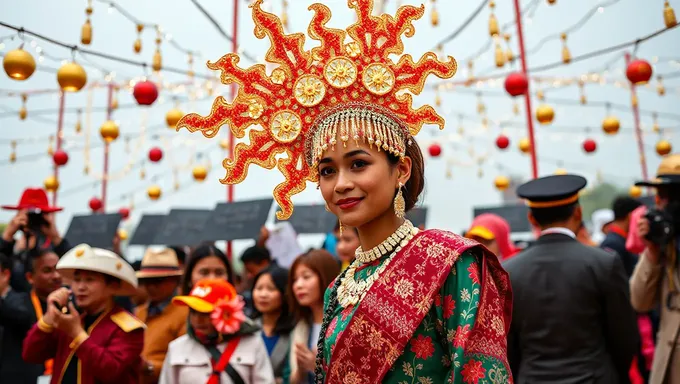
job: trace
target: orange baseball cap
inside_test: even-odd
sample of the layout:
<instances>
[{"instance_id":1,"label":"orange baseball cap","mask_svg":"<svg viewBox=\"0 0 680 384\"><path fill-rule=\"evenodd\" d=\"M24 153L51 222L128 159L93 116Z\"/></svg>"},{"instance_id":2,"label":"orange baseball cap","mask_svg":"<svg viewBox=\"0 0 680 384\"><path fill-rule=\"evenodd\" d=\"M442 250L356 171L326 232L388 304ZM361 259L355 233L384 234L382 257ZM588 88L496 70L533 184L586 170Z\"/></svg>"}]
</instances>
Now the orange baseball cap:
<instances>
[{"instance_id":1,"label":"orange baseball cap","mask_svg":"<svg viewBox=\"0 0 680 384\"><path fill-rule=\"evenodd\" d=\"M197 282L191 291L189 295L177 296L172 299L172 304L180 306L187 306L198 312L205 313L211 313L214 309L216 304L220 301L224 300L229 301L236 297L237 293L234 287L226 281L221 279L204 279Z\"/></svg>"}]
</instances>

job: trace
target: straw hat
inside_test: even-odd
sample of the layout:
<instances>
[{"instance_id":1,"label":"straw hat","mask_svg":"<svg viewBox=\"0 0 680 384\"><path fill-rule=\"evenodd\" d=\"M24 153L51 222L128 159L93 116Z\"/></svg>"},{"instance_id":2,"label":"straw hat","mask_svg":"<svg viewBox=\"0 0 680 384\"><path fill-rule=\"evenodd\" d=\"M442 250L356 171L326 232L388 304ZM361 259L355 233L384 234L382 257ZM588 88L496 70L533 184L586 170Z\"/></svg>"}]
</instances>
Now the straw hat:
<instances>
[{"instance_id":1,"label":"straw hat","mask_svg":"<svg viewBox=\"0 0 680 384\"><path fill-rule=\"evenodd\" d=\"M664 157L657 170L656 178L651 180L643 181L634 184L638 186L656 187L666 185L676 185L680 184L680 154L671 154Z\"/></svg>"},{"instance_id":2,"label":"straw hat","mask_svg":"<svg viewBox=\"0 0 680 384\"><path fill-rule=\"evenodd\" d=\"M76 246L66 253L58 262L56 268L65 278L72 280L76 271L80 270L97 272L117 278L121 281L121 287L114 294L118 296L124 296L136 294L138 284L134 269L124 260L112 251L98 248L93 248L86 244L81 244Z\"/></svg>"},{"instance_id":3,"label":"straw hat","mask_svg":"<svg viewBox=\"0 0 680 384\"><path fill-rule=\"evenodd\" d=\"M136 275L138 279L153 278L173 277L182 275L182 270L180 269L178 259L175 251L169 248L165 248L159 251L148 249L143 257L140 268Z\"/></svg>"}]
</instances>

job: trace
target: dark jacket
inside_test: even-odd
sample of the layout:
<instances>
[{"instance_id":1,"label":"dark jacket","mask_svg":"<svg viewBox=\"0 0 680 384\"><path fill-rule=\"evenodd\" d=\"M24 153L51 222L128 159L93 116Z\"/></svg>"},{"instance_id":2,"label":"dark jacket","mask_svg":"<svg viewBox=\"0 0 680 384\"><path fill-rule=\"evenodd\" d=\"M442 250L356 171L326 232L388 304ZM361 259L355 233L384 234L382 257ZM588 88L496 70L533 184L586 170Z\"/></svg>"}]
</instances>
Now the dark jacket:
<instances>
[{"instance_id":1,"label":"dark jacket","mask_svg":"<svg viewBox=\"0 0 680 384\"><path fill-rule=\"evenodd\" d=\"M22 358L22 346L23 340L27 333L37 321L35 312L32 305L30 294L11 290L5 299L0 299L0 378L12 378L9 382L19 384L35 384L39 376L43 374L45 368L43 364L32 364L24 362ZM46 308L46 303L41 303L44 312Z\"/></svg>"},{"instance_id":2,"label":"dark jacket","mask_svg":"<svg viewBox=\"0 0 680 384\"><path fill-rule=\"evenodd\" d=\"M600 245L601 249L610 250L616 253L621 259L627 277L630 278L637 263L638 259L638 255L629 252L626 247L626 238L613 231L610 231Z\"/></svg>"},{"instance_id":3,"label":"dark jacket","mask_svg":"<svg viewBox=\"0 0 680 384\"><path fill-rule=\"evenodd\" d=\"M11 256L13 264L10 284L14 290L22 292L28 292L32 289L25 277L25 264L28 259L30 251L24 250L14 253L15 241L6 241L0 237L0 253ZM50 248L60 257L61 257L72 248L70 244L64 237L58 245L54 246L41 237L38 238L38 246L41 248Z\"/></svg>"},{"instance_id":4,"label":"dark jacket","mask_svg":"<svg viewBox=\"0 0 680 384\"><path fill-rule=\"evenodd\" d=\"M516 384L573 383L621 384L629 382L628 371L638 347L638 338L635 314L631 306L627 279L620 259L615 255L597 248L587 246L564 234L546 234L538 239L535 245L502 264L510 276L514 299L513 314L508 341L508 357Z\"/></svg>"}]
</instances>

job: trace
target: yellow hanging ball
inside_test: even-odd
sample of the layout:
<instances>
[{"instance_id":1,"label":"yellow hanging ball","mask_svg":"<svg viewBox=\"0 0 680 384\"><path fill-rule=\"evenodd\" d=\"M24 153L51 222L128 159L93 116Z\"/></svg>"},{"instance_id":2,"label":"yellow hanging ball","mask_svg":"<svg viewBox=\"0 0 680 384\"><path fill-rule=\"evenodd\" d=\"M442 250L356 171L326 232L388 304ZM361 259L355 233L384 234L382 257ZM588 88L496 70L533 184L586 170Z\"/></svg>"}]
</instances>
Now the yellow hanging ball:
<instances>
[{"instance_id":1,"label":"yellow hanging ball","mask_svg":"<svg viewBox=\"0 0 680 384\"><path fill-rule=\"evenodd\" d=\"M550 124L554 119L555 114L554 110L551 106L547 105L540 105L536 111L536 118L539 123L543 125Z\"/></svg>"},{"instance_id":2,"label":"yellow hanging ball","mask_svg":"<svg viewBox=\"0 0 680 384\"><path fill-rule=\"evenodd\" d=\"M169 128L175 129L177 124L179 121L184 115L184 113L178 109L174 108L172 109L166 113L166 122Z\"/></svg>"},{"instance_id":3,"label":"yellow hanging ball","mask_svg":"<svg viewBox=\"0 0 680 384\"><path fill-rule=\"evenodd\" d=\"M22 81L28 79L34 72L36 68L36 63L32 55L26 51L20 48L21 49L12 50L6 53L3 59L3 67L7 75L12 79Z\"/></svg>"},{"instance_id":4,"label":"yellow hanging ball","mask_svg":"<svg viewBox=\"0 0 680 384\"><path fill-rule=\"evenodd\" d=\"M147 190L147 194L150 199L155 200L159 199L160 198L162 193L160 187L156 185L152 186L150 186Z\"/></svg>"},{"instance_id":5,"label":"yellow hanging ball","mask_svg":"<svg viewBox=\"0 0 680 384\"><path fill-rule=\"evenodd\" d=\"M70 62L61 66L57 72L57 80L62 90L68 92L76 92L82 89L87 82L87 74L83 67L74 62Z\"/></svg>"},{"instance_id":6,"label":"yellow hanging ball","mask_svg":"<svg viewBox=\"0 0 680 384\"><path fill-rule=\"evenodd\" d=\"M639 198L642 194L642 188L641 188L637 186L631 186L629 190L629 193L630 197L637 198Z\"/></svg>"},{"instance_id":7,"label":"yellow hanging ball","mask_svg":"<svg viewBox=\"0 0 680 384\"><path fill-rule=\"evenodd\" d=\"M605 133L611 135L615 134L619 131L620 127L620 123L619 119L613 116L609 116L604 119L602 123L602 128Z\"/></svg>"},{"instance_id":8,"label":"yellow hanging ball","mask_svg":"<svg viewBox=\"0 0 680 384\"><path fill-rule=\"evenodd\" d=\"M510 183L510 181L508 177L504 176L497 176L494 180L494 184L496 188L500 191L504 191L505 190L509 187Z\"/></svg>"},{"instance_id":9,"label":"yellow hanging ball","mask_svg":"<svg viewBox=\"0 0 680 384\"><path fill-rule=\"evenodd\" d=\"M656 151L658 155L663 156L667 155L668 154L672 151L672 147L671 143L666 140L660 140L656 145Z\"/></svg>"},{"instance_id":10,"label":"yellow hanging ball","mask_svg":"<svg viewBox=\"0 0 680 384\"><path fill-rule=\"evenodd\" d=\"M567 170L563 168L559 168L553 172L555 173L553 174L558 175L564 175L568 174Z\"/></svg>"},{"instance_id":11,"label":"yellow hanging ball","mask_svg":"<svg viewBox=\"0 0 680 384\"><path fill-rule=\"evenodd\" d=\"M103 139L108 143L110 143L117 139L119 135L119 127L115 122L111 120L106 120L100 128L100 134Z\"/></svg>"},{"instance_id":12,"label":"yellow hanging ball","mask_svg":"<svg viewBox=\"0 0 680 384\"><path fill-rule=\"evenodd\" d=\"M520 140L518 145L520 150L522 153L526 153L530 152L531 148L531 144L529 139L528 138L524 138Z\"/></svg>"},{"instance_id":13,"label":"yellow hanging ball","mask_svg":"<svg viewBox=\"0 0 680 384\"><path fill-rule=\"evenodd\" d=\"M195 180L200 182L204 181L207 176L207 169L203 166L195 166L192 171L193 177Z\"/></svg>"},{"instance_id":14,"label":"yellow hanging ball","mask_svg":"<svg viewBox=\"0 0 680 384\"><path fill-rule=\"evenodd\" d=\"M53 175L48 177L44 180L44 186L46 191L50 192L54 192L58 190L59 186L59 182L57 178Z\"/></svg>"},{"instance_id":15,"label":"yellow hanging ball","mask_svg":"<svg viewBox=\"0 0 680 384\"><path fill-rule=\"evenodd\" d=\"M121 241L124 241L128 239L128 234L127 230L126 230L122 228L118 229L118 236Z\"/></svg>"},{"instance_id":16,"label":"yellow hanging ball","mask_svg":"<svg viewBox=\"0 0 680 384\"><path fill-rule=\"evenodd\" d=\"M221 139L219 143L220 147L224 150L228 150L230 148L230 144L228 139Z\"/></svg>"}]
</instances>

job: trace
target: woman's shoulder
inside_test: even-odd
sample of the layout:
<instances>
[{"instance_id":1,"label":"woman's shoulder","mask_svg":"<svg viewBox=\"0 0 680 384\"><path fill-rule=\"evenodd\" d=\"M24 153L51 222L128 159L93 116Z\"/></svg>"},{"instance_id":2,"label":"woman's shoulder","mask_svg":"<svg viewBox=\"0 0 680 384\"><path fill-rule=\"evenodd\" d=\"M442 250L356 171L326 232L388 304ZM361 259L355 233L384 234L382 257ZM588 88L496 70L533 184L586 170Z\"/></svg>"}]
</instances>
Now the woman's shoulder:
<instances>
[{"instance_id":1,"label":"woman's shoulder","mask_svg":"<svg viewBox=\"0 0 680 384\"><path fill-rule=\"evenodd\" d=\"M436 229L428 229L420 232L418 236L421 238L421 244L424 240L426 246L437 245L445 247L457 252L457 253L462 254L482 244L476 241L446 230Z\"/></svg>"}]
</instances>

